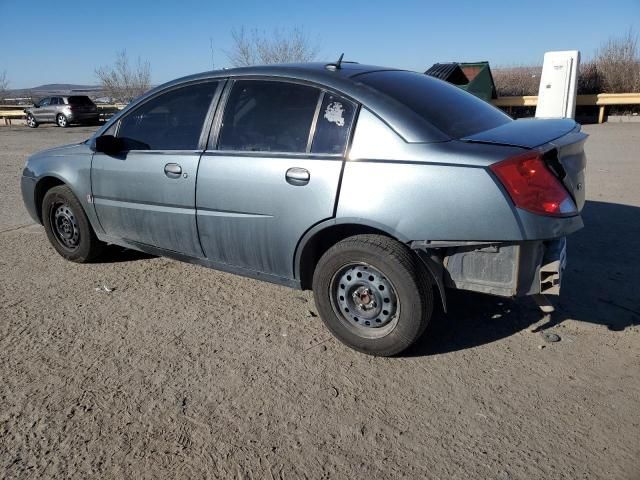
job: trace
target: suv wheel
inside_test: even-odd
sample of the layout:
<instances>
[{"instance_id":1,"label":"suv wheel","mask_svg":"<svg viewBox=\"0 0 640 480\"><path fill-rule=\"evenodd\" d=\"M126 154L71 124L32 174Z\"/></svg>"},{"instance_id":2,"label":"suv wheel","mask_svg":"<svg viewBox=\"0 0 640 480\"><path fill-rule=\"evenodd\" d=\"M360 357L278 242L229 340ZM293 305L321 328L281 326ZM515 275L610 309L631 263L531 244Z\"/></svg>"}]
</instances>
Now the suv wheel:
<instances>
[{"instance_id":1,"label":"suv wheel","mask_svg":"<svg viewBox=\"0 0 640 480\"><path fill-rule=\"evenodd\" d=\"M344 240L331 247L320 259L314 273L313 288L316 305L325 324L340 341L354 349L371 355L388 356L397 354L408 348L422 335L430 320L433 308L433 289L428 277L418 258L404 245L392 239L378 235L358 235Z\"/></svg>"},{"instance_id":2,"label":"suv wheel","mask_svg":"<svg viewBox=\"0 0 640 480\"><path fill-rule=\"evenodd\" d=\"M65 128L69 126L68 121L65 115L61 114L58 114L56 118L56 124L60 127Z\"/></svg>"},{"instance_id":3,"label":"suv wheel","mask_svg":"<svg viewBox=\"0 0 640 480\"><path fill-rule=\"evenodd\" d=\"M59 254L69 260L79 263L86 263L97 257L103 250L105 244L97 239L80 203L68 186L58 186L50 189L44 196L42 207L42 219L49 241Z\"/></svg>"},{"instance_id":4,"label":"suv wheel","mask_svg":"<svg viewBox=\"0 0 640 480\"><path fill-rule=\"evenodd\" d=\"M26 118L26 122L28 127L33 128L37 128L39 124L38 123L35 118L32 114L28 114Z\"/></svg>"}]
</instances>

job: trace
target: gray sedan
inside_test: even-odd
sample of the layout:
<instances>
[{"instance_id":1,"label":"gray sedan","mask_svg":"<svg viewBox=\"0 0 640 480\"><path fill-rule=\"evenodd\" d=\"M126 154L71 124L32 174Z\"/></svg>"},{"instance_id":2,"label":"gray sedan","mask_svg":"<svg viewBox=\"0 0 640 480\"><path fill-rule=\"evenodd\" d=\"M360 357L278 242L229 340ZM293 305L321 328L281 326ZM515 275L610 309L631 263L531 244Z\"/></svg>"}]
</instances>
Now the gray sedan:
<instances>
[{"instance_id":1,"label":"gray sedan","mask_svg":"<svg viewBox=\"0 0 640 480\"><path fill-rule=\"evenodd\" d=\"M301 289L313 289L320 317L339 340L362 352L377 355L395 355L412 345L426 330L436 301L447 307L447 287L503 296L558 294L566 256L566 236L582 227L580 211L584 203L585 135L573 120L513 120L494 107L440 80L409 71L340 62L336 63L256 67L210 72L172 81L137 99L85 142L40 152L28 160L21 179L24 202L33 219L43 224L51 244L65 259L85 263L97 258L109 243Z\"/></svg>"}]
</instances>

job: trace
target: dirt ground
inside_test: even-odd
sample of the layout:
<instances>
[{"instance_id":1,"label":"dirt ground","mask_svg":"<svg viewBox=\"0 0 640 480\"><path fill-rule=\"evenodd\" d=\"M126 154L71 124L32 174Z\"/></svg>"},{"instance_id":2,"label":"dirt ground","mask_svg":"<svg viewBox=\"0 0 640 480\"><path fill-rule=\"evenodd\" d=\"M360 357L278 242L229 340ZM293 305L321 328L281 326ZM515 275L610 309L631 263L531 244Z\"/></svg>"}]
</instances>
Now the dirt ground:
<instances>
[{"instance_id":1,"label":"dirt ground","mask_svg":"<svg viewBox=\"0 0 640 480\"><path fill-rule=\"evenodd\" d=\"M567 478L640 479L640 163L640 124L589 125L586 228L570 238L563 292L551 325L546 325L530 300L513 301L473 294L452 294L450 314L437 314L420 345L401 358L374 358L351 351L332 338L316 316L311 292L300 292L195 266L120 250L112 252L101 264L78 265L62 260L49 245L41 226L33 225L22 205L18 179L27 156L40 149L87 138L92 128L0 128L1 199L0 228L0 478L359 478L546 479ZM559 343L546 343L535 325L561 336ZM111 293L95 290L103 285L114 289Z\"/></svg>"}]
</instances>

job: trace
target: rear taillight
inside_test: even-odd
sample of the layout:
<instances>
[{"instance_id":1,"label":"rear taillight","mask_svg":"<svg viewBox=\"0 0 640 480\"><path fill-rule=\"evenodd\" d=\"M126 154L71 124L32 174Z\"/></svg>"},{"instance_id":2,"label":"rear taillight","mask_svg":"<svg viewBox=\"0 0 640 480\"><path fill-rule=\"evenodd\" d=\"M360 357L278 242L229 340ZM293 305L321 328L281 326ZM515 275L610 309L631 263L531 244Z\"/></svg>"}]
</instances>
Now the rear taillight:
<instances>
[{"instance_id":1,"label":"rear taillight","mask_svg":"<svg viewBox=\"0 0 640 480\"><path fill-rule=\"evenodd\" d=\"M513 157L489 166L499 179L506 189L514 203L518 207L536 214L558 216L565 216L577 214L577 208L571 197L558 178L548 169L539 152L535 151Z\"/></svg>"}]
</instances>

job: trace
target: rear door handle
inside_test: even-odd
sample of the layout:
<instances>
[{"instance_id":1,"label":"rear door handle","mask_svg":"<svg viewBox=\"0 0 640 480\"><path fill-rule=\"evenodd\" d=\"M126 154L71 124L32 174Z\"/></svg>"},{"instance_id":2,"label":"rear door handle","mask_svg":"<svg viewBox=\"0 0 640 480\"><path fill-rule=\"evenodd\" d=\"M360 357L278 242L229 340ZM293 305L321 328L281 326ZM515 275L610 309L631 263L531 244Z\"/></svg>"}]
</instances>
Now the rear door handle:
<instances>
[{"instance_id":1,"label":"rear door handle","mask_svg":"<svg viewBox=\"0 0 640 480\"><path fill-rule=\"evenodd\" d=\"M309 171L303 168L294 167L290 168L286 171L285 178L288 183L295 186L302 186L308 184L310 179L310 175Z\"/></svg>"},{"instance_id":2,"label":"rear door handle","mask_svg":"<svg viewBox=\"0 0 640 480\"><path fill-rule=\"evenodd\" d=\"M180 165L175 163L169 163L165 165L164 170L166 176L170 178L178 178L180 177L182 173L182 169Z\"/></svg>"}]
</instances>

